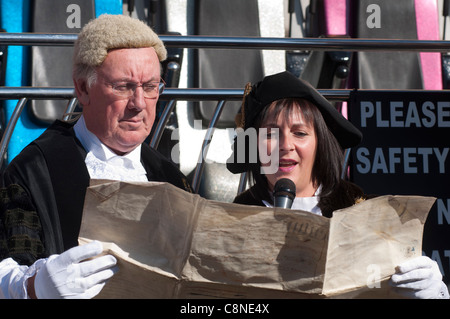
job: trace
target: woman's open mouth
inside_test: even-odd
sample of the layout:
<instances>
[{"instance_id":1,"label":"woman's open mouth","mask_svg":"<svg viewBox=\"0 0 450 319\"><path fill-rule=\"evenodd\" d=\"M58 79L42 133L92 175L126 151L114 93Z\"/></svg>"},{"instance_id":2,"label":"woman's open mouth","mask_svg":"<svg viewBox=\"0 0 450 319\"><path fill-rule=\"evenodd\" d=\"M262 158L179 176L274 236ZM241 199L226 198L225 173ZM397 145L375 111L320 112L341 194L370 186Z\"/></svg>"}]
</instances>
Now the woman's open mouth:
<instances>
[{"instance_id":1,"label":"woman's open mouth","mask_svg":"<svg viewBox=\"0 0 450 319\"><path fill-rule=\"evenodd\" d=\"M289 172L293 170L298 163L297 161L287 159L285 160L281 159L279 162L279 171L285 172Z\"/></svg>"}]
</instances>

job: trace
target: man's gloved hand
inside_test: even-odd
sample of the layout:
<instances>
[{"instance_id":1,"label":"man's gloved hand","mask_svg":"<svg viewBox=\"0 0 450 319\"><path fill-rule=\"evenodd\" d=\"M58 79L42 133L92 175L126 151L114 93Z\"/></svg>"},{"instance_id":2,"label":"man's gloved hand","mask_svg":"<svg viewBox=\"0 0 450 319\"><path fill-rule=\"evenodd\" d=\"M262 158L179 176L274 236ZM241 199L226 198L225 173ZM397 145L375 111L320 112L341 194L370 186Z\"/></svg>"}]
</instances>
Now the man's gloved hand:
<instances>
[{"instance_id":1,"label":"man's gloved hand","mask_svg":"<svg viewBox=\"0 0 450 319\"><path fill-rule=\"evenodd\" d=\"M439 298L448 299L449 295L448 288L442 280L442 275L436 262L425 256L421 256L407 261L396 267L396 273L391 278L389 284L393 286L395 291L402 296L410 298L431 299L435 299Z\"/></svg>"},{"instance_id":2,"label":"man's gloved hand","mask_svg":"<svg viewBox=\"0 0 450 319\"><path fill-rule=\"evenodd\" d=\"M37 272L34 283L35 294L38 299L77 298L92 298L98 294L104 286L106 281L116 272L116 259L111 255L102 256L94 259L85 260L101 254L103 249L101 242L94 241L87 244L69 249L60 255L53 255L49 257L45 265Z\"/></svg>"}]
</instances>

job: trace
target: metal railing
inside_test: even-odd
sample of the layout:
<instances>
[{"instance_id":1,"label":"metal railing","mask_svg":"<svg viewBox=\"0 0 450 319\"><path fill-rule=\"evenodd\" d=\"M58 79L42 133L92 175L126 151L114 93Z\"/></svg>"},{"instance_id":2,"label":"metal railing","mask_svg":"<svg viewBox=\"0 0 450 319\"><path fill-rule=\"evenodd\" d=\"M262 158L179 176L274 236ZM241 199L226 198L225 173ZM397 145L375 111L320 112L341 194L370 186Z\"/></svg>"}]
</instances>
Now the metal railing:
<instances>
[{"instance_id":1,"label":"metal railing","mask_svg":"<svg viewBox=\"0 0 450 319\"><path fill-rule=\"evenodd\" d=\"M262 37L230 37L196 36L162 35L160 37L167 47L206 49L247 49L270 50L302 50L325 51L409 51L432 52L445 52L450 51L450 41L436 40L417 40L395 39L370 39L348 38L284 38ZM26 33L0 33L0 45L41 46L72 46L77 38L77 34L48 34Z\"/></svg>"},{"instance_id":2,"label":"metal railing","mask_svg":"<svg viewBox=\"0 0 450 319\"><path fill-rule=\"evenodd\" d=\"M169 101L166 105L160 117L150 141L150 146L154 148L158 148L162 134L172 112L176 101L218 101L215 110L206 130L206 134L201 147L200 157L194 172L192 182L193 189L198 192L204 167L204 163L203 158L205 158L217 123L227 101L241 101L244 89L196 89L166 88L160 96L160 100L165 101ZM7 124L0 143L0 167L2 167L9 142L16 124L22 112L24 107L29 100L67 100L68 102L64 114L71 113L75 108L77 103L74 88L50 87L41 88L35 87L0 87L0 100L19 100ZM318 89L319 92L330 101L346 101L350 98L351 89ZM415 92L424 90L402 90L396 92ZM238 190L242 190L245 181L241 180ZM375 91L373 90L359 90L362 91Z\"/></svg>"},{"instance_id":3,"label":"metal railing","mask_svg":"<svg viewBox=\"0 0 450 319\"><path fill-rule=\"evenodd\" d=\"M218 101L211 120L208 125L201 149L201 153L202 158L206 157L209 146L213 136L214 130L227 101L241 101L244 89L192 89L166 88L160 96L160 100L169 101L165 107L156 126L154 133L150 141L150 146L154 148L158 147L162 134L172 112L176 101ZM17 122L26 104L30 100L69 100L64 114L72 113L76 106L76 100L74 88L50 87L41 88L35 87L0 87L0 100L18 100L10 119L7 124L0 143L0 167L2 167L10 140ZM343 101L347 100L350 94L351 90L319 90L324 96L333 101ZM204 160L200 159L199 160L193 175L192 185L194 190L198 193L204 166Z\"/></svg>"},{"instance_id":4,"label":"metal railing","mask_svg":"<svg viewBox=\"0 0 450 319\"><path fill-rule=\"evenodd\" d=\"M294 50L317 51L407 51L430 52L445 52L450 51L450 41L373 39L335 38L274 38L252 37L226 37L161 35L160 37L167 47L178 47L194 49L244 49L267 50ZM242 100L243 89L197 89L167 88L159 99L170 101L166 105L150 143L152 147L157 147L162 133L175 104L175 101L218 101L216 108L207 129L207 133L203 142L200 156L205 156L218 120L227 101ZM49 87L45 88L29 87L0 87L0 99L15 99L19 100L7 125L0 144L0 167L2 166L7 147L16 123L27 101L35 99L65 99L69 101L65 112L69 112L76 106L76 101L73 88ZM73 46L78 34L47 34L25 33L0 33L0 45L35 46ZM334 101L343 101L347 100L352 90L347 89L329 90L320 90L318 91L328 99ZM195 170L192 184L195 191L198 191L203 170L204 161L200 159ZM406 90L410 92L415 90Z\"/></svg>"}]
</instances>

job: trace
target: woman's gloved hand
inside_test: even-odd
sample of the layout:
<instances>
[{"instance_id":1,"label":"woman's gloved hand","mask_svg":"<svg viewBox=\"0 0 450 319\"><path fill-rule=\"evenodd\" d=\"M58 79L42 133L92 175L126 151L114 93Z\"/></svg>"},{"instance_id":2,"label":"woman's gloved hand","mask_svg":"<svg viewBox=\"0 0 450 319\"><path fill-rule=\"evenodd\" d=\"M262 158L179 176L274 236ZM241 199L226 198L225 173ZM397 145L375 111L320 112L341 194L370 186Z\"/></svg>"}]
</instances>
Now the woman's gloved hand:
<instances>
[{"instance_id":1,"label":"woman's gloved hand","mask_svg":"<svg viewBox=\"0 0 450 319\"><path fill-rule=\"evenodd\" d=\"M394 287L395 292L404 297L410 298L431 299L436 299L440 298L445 299L449 299L449 295L448 288L442 280L442 275L436 262L425 256L421 256L405 262L396 267L396 273L391 278L389 284Z\"/></svg>"},{"instance_id":2,"label":"woman's gloved hand","mask_svg":"<svg viewBox=\"0 0 450 319\"><path fill-rule=\"evenodd\" d=\"M108 279L112 277L117 270L116 263L116 258L111 255L105 255L94 259L90 259L102 253L103 249L102 244L96 240L87 244L72 248L59 255L54 255L50 256L45 264L37 273L35 277L34 284L35 295L39 299L75 298L86 299L95 297L102 289Z\"/></svg>"}]
</instances>

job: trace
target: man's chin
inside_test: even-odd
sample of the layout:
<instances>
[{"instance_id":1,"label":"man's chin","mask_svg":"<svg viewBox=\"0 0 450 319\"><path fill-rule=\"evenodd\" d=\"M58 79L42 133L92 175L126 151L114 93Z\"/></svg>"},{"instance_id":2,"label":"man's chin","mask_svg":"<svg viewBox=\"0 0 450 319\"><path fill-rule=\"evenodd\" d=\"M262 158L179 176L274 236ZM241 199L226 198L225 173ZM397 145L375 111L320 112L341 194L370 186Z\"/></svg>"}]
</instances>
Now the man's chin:
<instances>
[{"instance_id":1,"label":"man's chin","mask_svg":"<svg viewBox=\"0 0 450 319\"><path fill-rule=\"evenodd\" d=\"M108 146L112 151L119 155L123 155L132 151L144 142L147 136L148 135L144 136L140 135L137 137L130 138L129 136L126 138L119 138L115 140L116 142L110 146Z\"/></svg>"}]
</instances>

